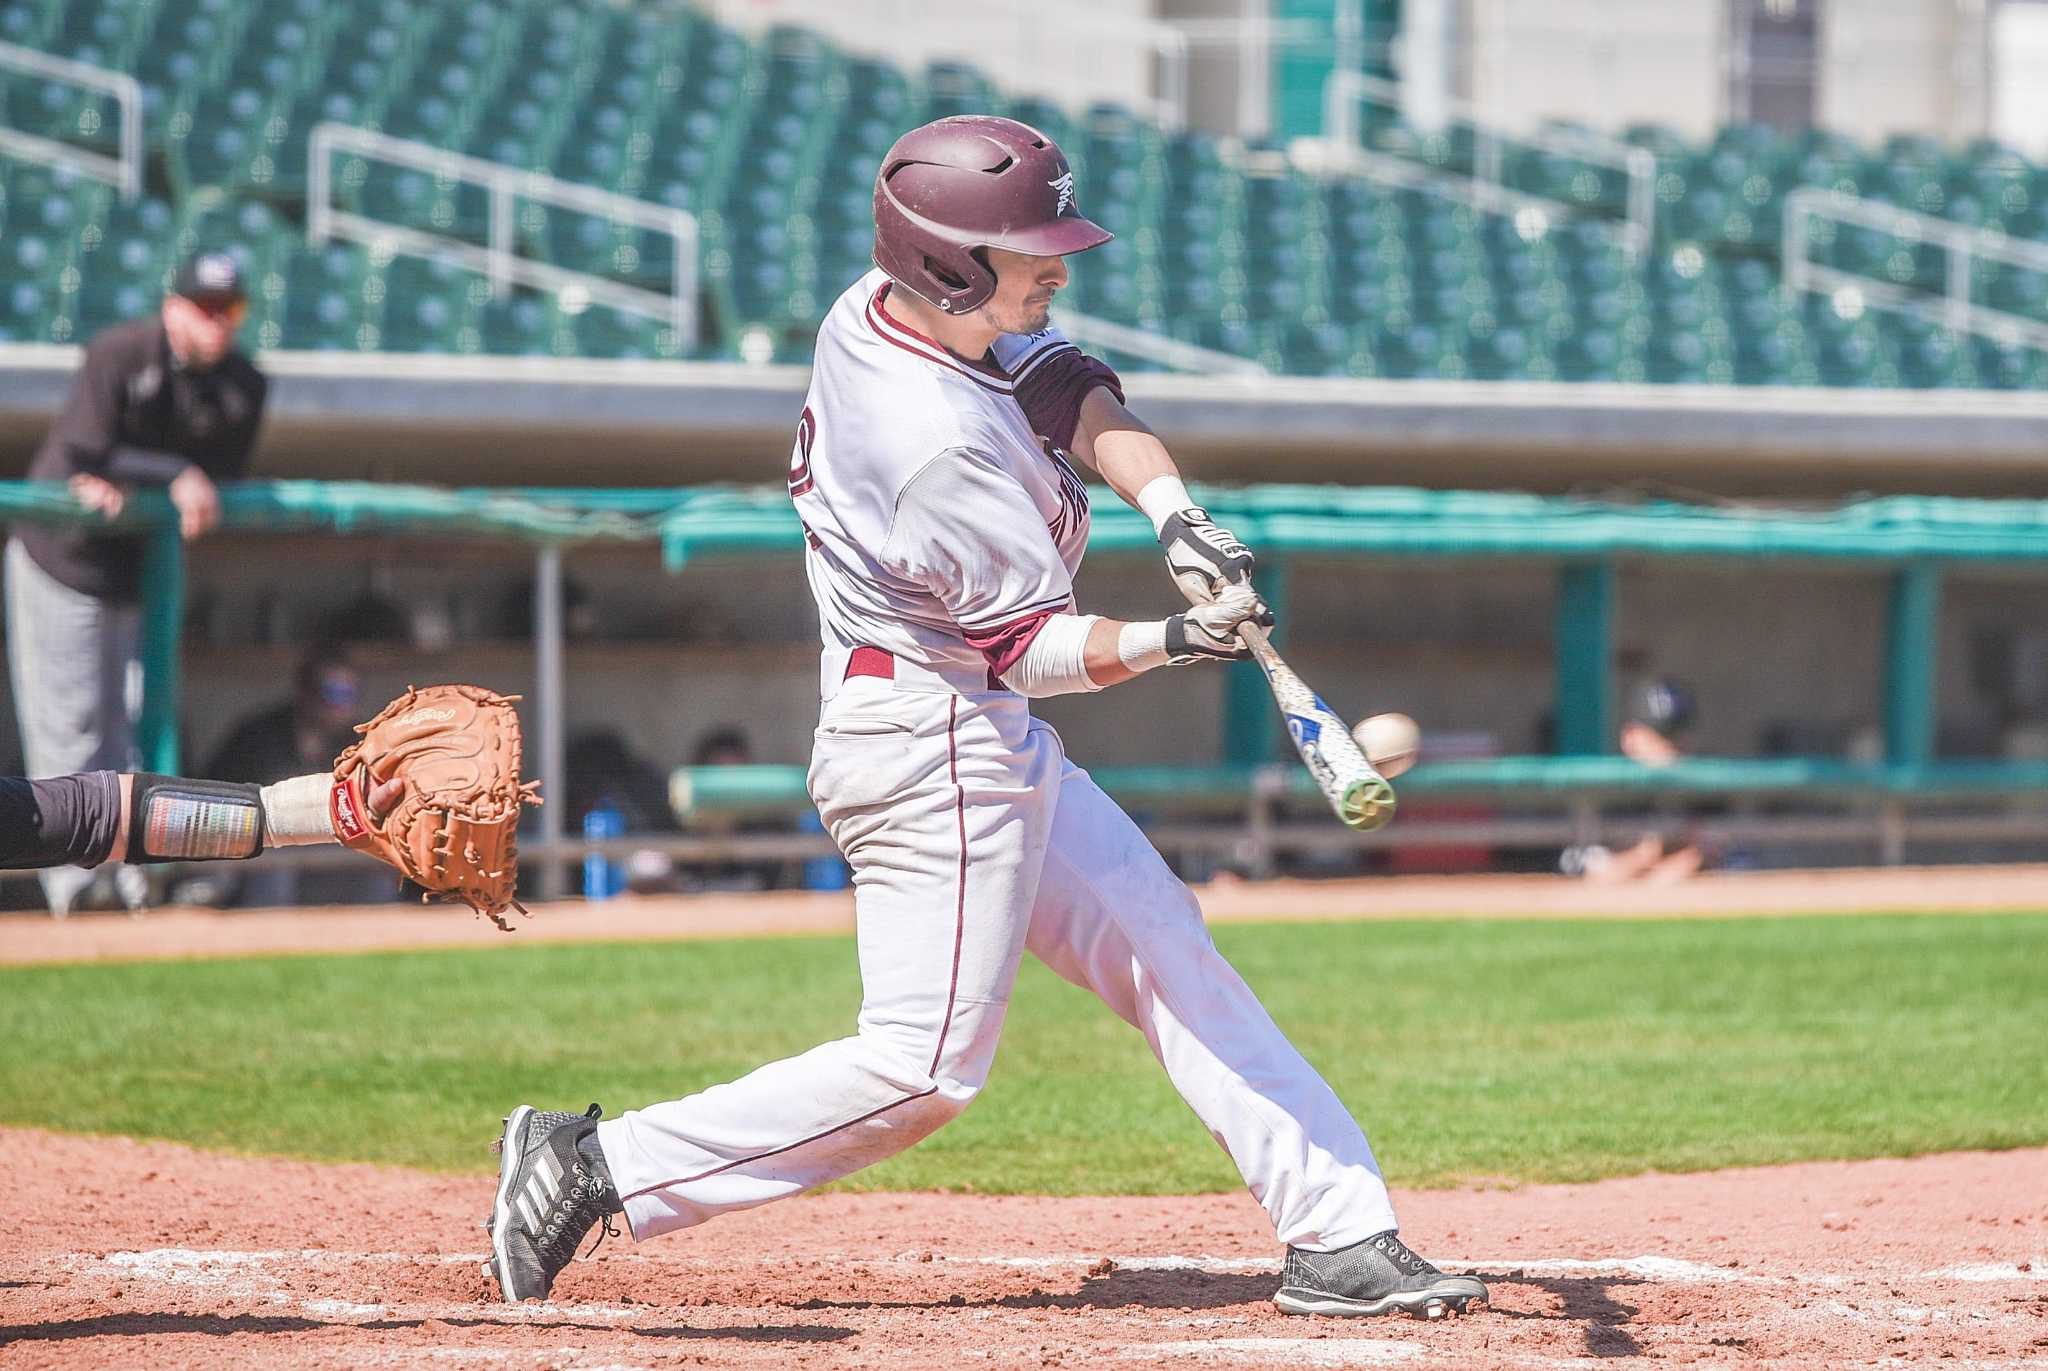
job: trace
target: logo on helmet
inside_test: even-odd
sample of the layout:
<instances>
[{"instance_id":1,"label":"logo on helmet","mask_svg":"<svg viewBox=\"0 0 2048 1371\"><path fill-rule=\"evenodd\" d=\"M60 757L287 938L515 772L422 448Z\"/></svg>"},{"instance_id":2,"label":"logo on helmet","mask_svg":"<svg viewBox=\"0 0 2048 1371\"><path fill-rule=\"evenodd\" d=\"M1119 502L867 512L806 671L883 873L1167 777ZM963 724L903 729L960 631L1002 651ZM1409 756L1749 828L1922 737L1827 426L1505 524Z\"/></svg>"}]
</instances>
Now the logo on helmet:
<instances>
[{"instance_id":1,"label":"logo on helmet","mask_svg":"<svg viewBox=\"0 0 2048 1371\"><path fill-rule=\"evenodd\" d=\"M1067 171L1047 184L1056 191L1058 197L1055 212L1056 216L1066 214L1073 204L1075 196L1074 178L1071 171Z\"/></svg>"}]
</instances>

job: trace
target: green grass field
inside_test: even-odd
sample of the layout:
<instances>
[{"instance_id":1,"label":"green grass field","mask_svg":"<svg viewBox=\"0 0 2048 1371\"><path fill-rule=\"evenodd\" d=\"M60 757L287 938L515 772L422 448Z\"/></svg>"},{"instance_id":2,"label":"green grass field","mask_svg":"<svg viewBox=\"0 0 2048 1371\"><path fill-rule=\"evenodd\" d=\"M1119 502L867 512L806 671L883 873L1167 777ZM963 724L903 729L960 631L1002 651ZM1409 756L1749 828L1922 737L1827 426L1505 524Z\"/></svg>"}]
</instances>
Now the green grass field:
<instances>
[{"instance_id":1,"label":"green grass field","mask_svg":"<svg viewBox=\"0 0 2048 1371\"><path fill-rule=\"evenodd\" d=\"M1414 1186L1467 1178L1582 1179L1639 1171L2048 1143L2048 915L1655 921L1366 923L1221 927L1217 940L1366 1126L1393 1182ZM858 992L850 939L808 938L650 945L495 946L485 951L23 968L0 971L0 1122L165 1138L239 1150L473 1170L493 1165L486 1146L511 1103L620 1109L686 1093L849 1030ZM1166 1082L1139 1037L1091 1000L1027 960L991 1085L964 1119L904 1156L854 1179L859 1187L1058 1193L1171 1193L1232 1188L1236 1175Z\"/></svg>"}]
</instances>

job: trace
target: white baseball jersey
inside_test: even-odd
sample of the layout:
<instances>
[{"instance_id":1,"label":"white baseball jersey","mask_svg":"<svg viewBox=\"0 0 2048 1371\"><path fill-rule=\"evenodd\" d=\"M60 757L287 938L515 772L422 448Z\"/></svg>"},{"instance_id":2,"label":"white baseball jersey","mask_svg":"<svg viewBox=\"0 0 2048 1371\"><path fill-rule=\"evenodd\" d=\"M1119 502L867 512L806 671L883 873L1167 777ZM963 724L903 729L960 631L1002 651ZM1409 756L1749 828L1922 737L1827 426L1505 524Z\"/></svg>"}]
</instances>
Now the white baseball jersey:
<instances>
[{"instance_id":1,"label":"white baseball jersey","mask_svg":"<svg viewBox=\"0 0 2048 1371\"><path fill-rule=\"evenodd\" d=\"M808 577L819 609L823 647L820 690L829 699L844 678L852 649L867 645L892 653L900 688L981 692L1020 655L1047 614L1073 610L1072 578L1086 547L1090 516L1085 486L1063 453L1034 431L1016 397L1017 382L1074 347L1053 330L1000 340L990 360L967 363L890 312L890 279L876 269L842 295L820 329L812 381L791 456L789 488L806 532Z\"/></svg>"}]
</instances>

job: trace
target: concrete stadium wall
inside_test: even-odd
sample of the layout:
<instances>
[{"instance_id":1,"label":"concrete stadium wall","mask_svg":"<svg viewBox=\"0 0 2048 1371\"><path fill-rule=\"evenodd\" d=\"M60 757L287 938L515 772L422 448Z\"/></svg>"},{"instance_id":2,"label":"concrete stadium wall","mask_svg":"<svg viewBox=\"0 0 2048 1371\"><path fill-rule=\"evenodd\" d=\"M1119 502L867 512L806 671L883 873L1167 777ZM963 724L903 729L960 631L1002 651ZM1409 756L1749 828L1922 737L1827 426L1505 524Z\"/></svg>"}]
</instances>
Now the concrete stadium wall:
<instances>
[{"instance_id":1,"label":"concrete stadium wall","mask_svg":"<svg viewBox=\"0 0 2048 1371\"><path fill-rule=\"evenodd\" d=\"M922 0L703 0L701 6L723 22L754 34L774 24L794 23L823 33L845 51L884 57L913 72L934 59L970 62L1008 92L1037 94L1078 109L1102 100L1145 109L1155 90L1154 60L1149 50L1133 38L1133 27L1154 17L1153 0L1008 0L970 5L937 4Z\"/></svg>"},{"instance_id":2,"label":"concrete stadium wall","mask_svg":"<svg viewBox=\"0 0 2048 1371\"><path fill-rule=\"evenodd\" d=\"M1512 128L1530 127L1546 119L1567 119L1614 133L1634 123L1662 123L1694 139L1708 137L1724 118L1723 4L1688 1L1646 5L1625 0L1550 0L1538 5L1467 0L1463 8L1460 76L1467 98L1491 120Z\"/></svg>"},{"instance_id":3,"label":"concrete stadium wall","mask_svg":"<svg viewBox=\"0 0 2048 1371\"><path fill-rule=\"evenodd\" d=\"M1622 486L1727 495L1832 498L1863 491L2048 497L2048 393L1210 377L1153 373L1127 379L1132 403L1198 478L1229 481L1325 481L1560 492ZM578 481L609 486L774 481L782 476L809 372L801 367L281 352L258 359L275 381L256 472L259 476L432 481L464 485L562 485L572 464ZM20 476L68 387L78 349L44 345L0 346L0 477Z\"/></svg>"},{"instance_id":4,"label":"concrete stadium wall","mask_svg":"<svg viewBox=\"0 0 2048 1371\"><path fill-rule=\"evenodd\" d=\"M1874 143L1893 133L1925 133L1958 143L1990 133L1989 63L1992 59L1981 10L1947 0L1858 0L1824 7L1820 29L1821 65L1815 118L1823 126Z\"/></svg>"},{"instance_id":5,"label":"concrete stadium wall","mask_svg":"<svg viewBox=\"0 0 2048 1371\"><path fill-rule=\"evenodd\" d=\"M1547 0L1542 5L1465 0L1461 12L1460 78L1469 99L1512 128L1558 118L1613 132L1639 122L1667 124L1698 140L1730 120L1728 4L1723 0L1644 4L1636 0ZM1998 60L1981 7L1951 0L1829 0L1820 7L1814 118L1821 126L1874 142L1896 132L1924 133L1960 143L1991 131L1992 64Z\"/></svg>"}]
</instances>

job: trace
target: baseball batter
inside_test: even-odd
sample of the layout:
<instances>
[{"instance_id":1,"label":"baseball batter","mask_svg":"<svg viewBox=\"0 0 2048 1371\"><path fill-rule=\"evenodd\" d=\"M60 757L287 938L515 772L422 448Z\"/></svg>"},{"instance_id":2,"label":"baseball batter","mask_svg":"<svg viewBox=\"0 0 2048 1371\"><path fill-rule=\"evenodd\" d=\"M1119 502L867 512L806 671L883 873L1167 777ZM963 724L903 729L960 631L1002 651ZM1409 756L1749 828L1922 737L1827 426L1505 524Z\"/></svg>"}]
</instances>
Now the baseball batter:
<instances>
[{"instance_id":1,"label":"baseball batter","mask_svg":"<svg viewBox=\"0 0 2048 1371\"><path fill-rule=\"evenodd\" d=\"M901 138L876 180L876 269L843 294L824 321L788 471L822 629L821 711L808 783L823 820L853 870L864 997L854 1034L696 1095L608 1119L521 1107L506 1118L489 1269L507 1300L544 1297L588 1230L622 1210L635 1238L646 1239L826 1183L911 1146L965 1110L988 1077L1021 955L1028 950L1140 1030L1183 1097L1234 1161L1289 1250L1276 1303L1294 1313L1436 1315L1485 1302L1483 1283L1442 1273L1401 1244L1390 1199L1365 1135L1212 944L1192 893L1029 708L1032 697L1103 690L1157 668L1243 656L1238 627L1272 618L1248 583L1252 555L1191 502L1165 448L1125 409L1117 376L1048 328L1048 306L1068 278L1064 258L1112 237L1078 212L1069 164L1047 137L1014 121L981 116L941 119ZM1081 612L1072 588L1090 525L1077 459L1150 516L1192 609L1151 622L1123 623Z\"/></svg>"}]
</instances>

